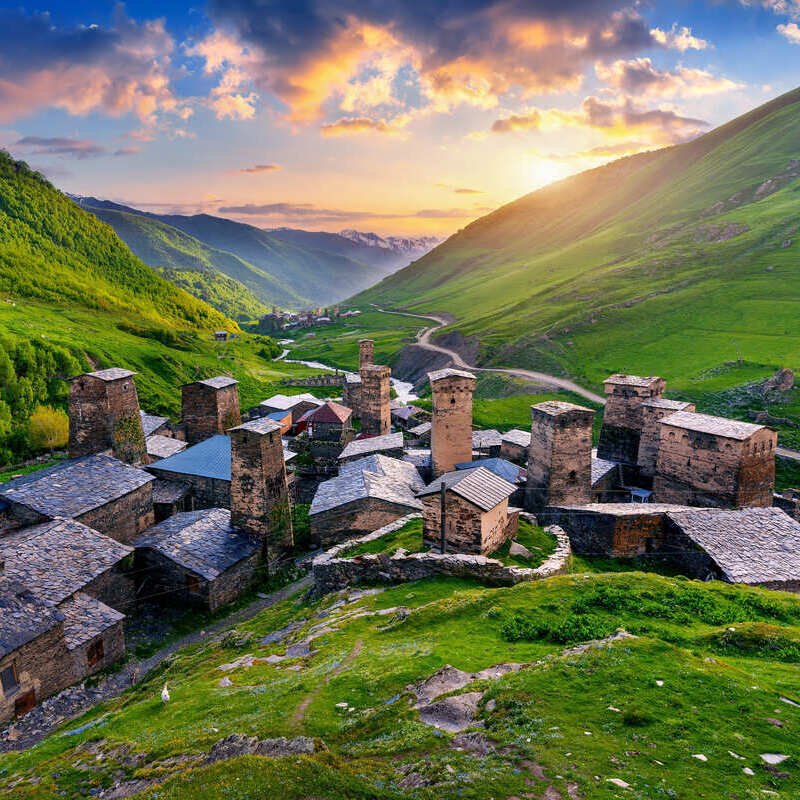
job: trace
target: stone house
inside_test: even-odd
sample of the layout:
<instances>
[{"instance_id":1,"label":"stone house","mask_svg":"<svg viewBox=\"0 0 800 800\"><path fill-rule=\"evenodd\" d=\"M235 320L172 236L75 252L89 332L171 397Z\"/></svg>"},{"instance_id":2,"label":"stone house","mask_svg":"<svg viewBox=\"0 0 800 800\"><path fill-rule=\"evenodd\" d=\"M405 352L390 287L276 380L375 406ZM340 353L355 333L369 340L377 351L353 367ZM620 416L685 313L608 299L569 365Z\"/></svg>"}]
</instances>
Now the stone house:
<instances>
[{"instance_id":1,"label":"stone house","mask_svg":"<svg viewBox=\"0 0 800 800\"><path fill-rule=\"evenodd\" d=\"M661 421L666 418L680 411L695 412L695 404L671 400L661 397L644 400L641 405L642 427L637 458L640 476L652 479L655 475L661 436Z\"/></svg>"},{"instance_id":2,"label":"stone house","mask_svg":"<svg viewBox=\"0 0 800 800\"><path fill-rule=\"evenodd\" d=\"M412 405L403 405L391 409L390 414L392 421L397 428L408 431L420 424L426 415L423 410Z\"/></svg>"},{"instance_id":3,"label":"stone house","mask_svg":"<svg viewBox=\"0 0 800 800\"><path fill-rule=\"evenodd\" d=\"M261 402L254 410L254 417L264 417L277 412L284 412L291 411L293 426L306 412L322 405L322 401L308 392L296 395L289 396L282 394L277 394Z\"/></svg>"},{"instance_id":4,"label":"stone house","mask_svg":"<svg viewBox=\"0 0 800 800\"><path fill-rule=\"evenodd\" d=\"M392 458L403 458L404 440L401 431L380 436L358 438L348 443L339 456L338 460L340 465L362 458L367 455L379 453Z\"/></svg>"},{"instance_id":5,"label":"stone house","mask_svg":"<svg viewBox=\"0 0 800 800\"><path fill-rule=\"evenodd\" d=\"M267 414L266 418L278 423L280 426L282 436L288 435L292 428L293 423L292 418L292 412L290 408L282 411L277 411ZM257 414L254 416L258 417L262 415Z\"/></svg>"},{"instance_id":6,"label":"stone house","mask_svg":"<svg viewBox=\"0 0 800 800\"><path fill-rule=\"evenodd\" d=\"M660 421L661 431L653 488L654 500L661 502L713 507L771 506L773 501L777 432L764 426L680 410Z\"/></svg>"},{"instance_id":7,"label":"stone house","mask_svg":"<svg viewBox=\"0 0 800 800\"><path fill-rule=\"evenodd\" d=\"M486 469L514 486L516 491L509 498L509 503L513 506L523 506L525 501L525 489L527 477L526 469L503 458L486 458L481 460L456 464L456 470L467 470L479 467Z\"/></svg>"},{"instance_id":8,"label":"stone house","mask_svg":"<svg viewBox=\"0 0 800 800\"><path fill-rule=\"evenodd\" d=\"M598 458L596 450L592 450L591 465L591 498L593 503L604 503L627 502L630 497L630 490L625 488L623 484L623 467L620 463Z\"/></svg>"},{"instance_id":9,"label":"stone house","mask_svg":"<svg viewBox=\"0 0 800 800\"><path fill-rule=\"evenodd\" d=\"M510 511L508 501L515 491L515 486L481 466L471 469L446 473L429 484L419 495L423 505L423 541L432 549L441 550L442 531L441 518L444 510L444 535L446 552L474 554L489 556L516 534L518 522L518 510Z\"/></svg>"},{"instance_id":10,"label":"stone house","mask_svg":"<svg viewBox=\"0 0 800 800\"><path fill-rule=\"evenodd\" d=\"M9 504L7 514L16 526L36 524L58 518L72 519L128 545L146 528L154 523L152 475L108 455L96 454L65 461L53 466L16 479L0 486L0 499Z\"/></svg>"},{"instance_id":11,"label":"stone house","mask_svg":"<svg viewBox=\"0 0 800 800\"><path fill-rule=\"evenodd\" d=\"M309 439L321 441L346 444L348 439L352 437L351 421L353 414L351 409L332 401L327 401L322 405L308 412L303 418L306 422Z\"/></svg>"},{"instance_id":12,"label":"stone house","mask_svg":"<svg viewBox=\"0 0 800 800\"><path fill-rule=\"evenodd\" d=\"M523 465L527 463L528 450L530 445L531 435L529 431L525 431L518 429L512 429L501 435L501 444L500 453L501 457L518 464Z\"/></svg>"},{"instance_id":13,"label":"stone house","mask_svg":"<svg viewBox=\"0 0 800 800\"><path fill-rule=\"evenodd\" d=\"M195 444L219 434L224 434L226 430L240 423L241 419L237 381L229 376L219 376L186 384L181 387L181 423L185 430L186 441L190 444Z\"/></svg>"},{"instance_id":14,"label":"stone house","mask_svg":"<svg viewBox=\"0 0 800 800\"><path fill-rule=\"evenodd\" d=\"M428 421L410 428L406 431L412 440L422 444L430 443L432 423Z\"/></svg>"},{"instance_id":15,"label":"stone house","mask_svg":"<svg viewBox=\"0 0 800 800\"><path fill-rule=\"evenodd\" d=\"M415 494L425 487L415 465L380 454L373 454L342 465L338 476L320 484L311 504L310 517L312 540L324 547L375 530L423 507Z\"/></svg>"},{"instance_id":16,"label":"stone house","mask_svg":"<svg viewBox=\"0 0 800 800\"><path fill-rule=\"evenodd\" d=\"M474 454L481 458L500 458L502 443L502 435L499 431L492 429L486 430L476 430L472 431L472 446Z\"/></svg>"}]
</instances>

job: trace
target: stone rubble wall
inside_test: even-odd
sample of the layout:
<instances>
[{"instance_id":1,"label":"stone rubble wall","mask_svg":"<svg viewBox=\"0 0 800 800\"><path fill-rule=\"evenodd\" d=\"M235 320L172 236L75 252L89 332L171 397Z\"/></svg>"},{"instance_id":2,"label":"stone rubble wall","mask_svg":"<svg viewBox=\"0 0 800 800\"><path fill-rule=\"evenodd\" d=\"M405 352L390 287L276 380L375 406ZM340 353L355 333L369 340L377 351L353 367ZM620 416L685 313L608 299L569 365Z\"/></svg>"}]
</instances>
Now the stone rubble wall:
<instances>
[{"instance_id":1,"label":"stone rubble wall","mask_svg":"<svg viewBox=\"0 0 800 800\"><path fill-rule=\"evenodd\" d=\"M412 520L420 518L421 514L411 514L362 537L345 542L316 557L312 563L315 592L319 596L354 585L407 582L434 577L450 577L473 578L490 586L511 586L521 582L538 580L565 573L571 556L571 547L566 533L557 526L547 527L547 531L557 538L557 546L553 554L537 568L507 567L498 560L477 555L426 553L407 553L401 549L395 554L362 555L352 558L341 557L346 551L360 544L378 539L401 528ZM522 517L536 524L535 518L524 513Z\"/></svg>"}]
</instances>

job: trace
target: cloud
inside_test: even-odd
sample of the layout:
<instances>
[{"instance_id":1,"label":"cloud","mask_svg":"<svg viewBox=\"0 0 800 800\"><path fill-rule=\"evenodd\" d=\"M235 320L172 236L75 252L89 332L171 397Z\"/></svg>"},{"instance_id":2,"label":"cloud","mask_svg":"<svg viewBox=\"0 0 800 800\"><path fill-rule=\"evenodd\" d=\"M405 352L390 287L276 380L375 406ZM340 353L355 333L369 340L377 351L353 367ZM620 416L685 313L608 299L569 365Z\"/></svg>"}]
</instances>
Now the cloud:
<instances>
[{"instance_id":1,"label":"cloud","mask_svg":"<svg viewBox=\"0 0 800 800\"><path fill-rule=\"evenodd\" d=\"M242 168L237 172L249 174L254 174L277 171L282 168L276 164L256 164L258 165Z\"/></svg>"},{"instance_id":2,"label":"cloud","mask_svg":"<svg viewBox=\"0 0 800 800\"><path fill-rule=\"evenodd\" d=\"M537 110L533 110L526 114L513 115L495 120L491 128L492 132L499 133L504 133L516 131L526 131L539 129L542 121L542 114Z\"/></svg>"},{"instance_id":3,"label":"cloud","mask_svg":"<svg viewBox=\"0 0 800 800\"><path fill-rule=\"evenodd\" d=\"M465 187L458 187L453 189L455 194L463 195L467 195L484 194L483 190L474 189Z\"/></svg>"},{"instance_id":4,"label":"cloud","mask_svg":"<svg viewBox=\"0 0 800 800\"><path fill-rule=\"evenodd\" d=\"M583 150L564 153L549 153L543 157L548 160L566 163L581 162L592 160L605 161L652 150L652 146L639 141L625 141L616 143L598 146Z\"/></svg>"},{"instance_id":5,"label":"cloud","mask_svg":"<svg viewBox=\"0 0 800 800\"><path fill-rule=\"evenodd\" d=\"M797 23L791 22L793 23L781 24L777 25L777 31L792 44L800 45L800 28Z\"/></svg>"},{"instance_id":6,"label":"cloud","mask_svg":"<svg viewBox=\"0 0 800 800\"><path fill-rule=\"evenodd\" d=\"M447 111L462 104L488 109L498 105L500 98L514 92L522 97L580 87L587 64L631 56L644 47L700 48L705 44L684 28L666 32L650 28L635 8L620 8L620 0L574 0L568 4L555 0L470 0L464 3L410 3L399 0L356 0L291 2L276 0L210 0L208 12L216 26L213 33L186 51L205 60L205 72L221 77L209 100L212 105L237 93L241 107L253 107L253 93L267 93L280 100L290 121L304 123L334 118L322 128L327 135L391 131L396 117L425 110ZM226 105L217 112L235 115Z\"/></svg>"},{"instance_id":7,"label":"cloud","mask_svg":"<svg viewBox=\"0 0 800 800\"><path fill-rule=\"evenodd\" d=\"M27 153L34 155L65 155L80 159L84 159L110 155L117 156L125 156L134 154L138 152L138 148L133 147L121 148L111 152L105 147L91 140L56 137L25 136L15 142L15 147L21 148Z\"/></svg>"},{"instance_id":8,"label":"cloud","mask_svg":"<svg viewBox=\"0 0 800 800\"><path fill-rule=\"evenodd\" d=\"M0 9L0 122L26 117L43 108L54 107L77 116L97 112L114 117L133 114L147 125L153 125L160 113L192 113L176 99L170 86L170 57L174 43L161 20L138 22L127 18L119 5L111 27L79 26L69 28L56 25L47 13L27 15L20 10Z\"/></svg>"},{"instance_id":9,"label":"cloud","mask_svg":"<svg viewBox=\"0 0 800 800\"><path fill-rule=\"evenodd\" d=\"M630 60L617 60L610 64L595 64L595 71L598 78L614 88L635 96L671 96L694 97L722 93L743 88L743 84L737 83L726 78L716 77L704 70L678 66L674 71L660 70L655 66L650 58L638 58Z\"/></svg>"},{"instance_id":10,"label":"cloud","mask_svg":"<svg viewBox=\"0 0 800 800\"><path fill-rule=\"evenodd\" d=\"M650 32L654 40L659 44L664 47L677 50L682 53L688 50L704 50L709 47L708 41L694 36L690 28L685 26L679 27L676 22L669 31L657 28L653 28Z\"/></svg>"}]
</instances>

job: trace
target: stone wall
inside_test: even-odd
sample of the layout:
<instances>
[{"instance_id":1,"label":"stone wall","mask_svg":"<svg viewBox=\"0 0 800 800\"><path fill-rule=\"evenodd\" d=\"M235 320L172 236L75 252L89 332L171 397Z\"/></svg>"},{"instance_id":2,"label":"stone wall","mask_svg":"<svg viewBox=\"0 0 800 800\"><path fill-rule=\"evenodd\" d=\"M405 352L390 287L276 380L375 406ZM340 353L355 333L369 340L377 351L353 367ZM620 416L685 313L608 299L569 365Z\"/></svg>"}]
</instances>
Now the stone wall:
<instances>
[{"instance_id":1,"label":"stone wall","mask_svg":"<svg viewBox=\"0 0 800 800\"><path fill-rule=\"evenodd\" d=\"M237 384L234 382L222 387L216 387L201 381L181 386L182 422L186 430L186 441L192 445L218 434L223 434L230 428L241 423L241 418Z\"/></svg>"},{"instance_id":2,"label":"stone wall","mask_svg":"<svg viewBox=\"0 0 800 800\"><path fill-rule=\"evenodd\" d=\"M152 495L152 482L140 487L118 499L76 517L76 520L124 544L132 544L138 535L155 523L155 518Z\"/></svg>"},{"instance_id":3,"label":"stone wall","mask_svg":"<svg viewBox=\"0 0 800 800\"><path fill-rule=\"evenodd\" d=\"M566 402L545 402L531 407L532 422L530 447L528 453L528 467L526 493L526 508L530 511L538 511L548 506L555 505L588 503L591 499L592 485L591 467L592 461L592 431L594 411Z\"/></svg>"},{"instance_id":4,"label":"stone wall","mask_svg":"<svg viewBox=\"0 0 800 800\"><path fill-rule=\"evenodd\" d=\"M230 482L226 480L209 478L201 476L184 474L166 471L160 472L156 463L155 464L148 467L148 471L160 478L171 481L179 481L191 487L190 492L192 500L192 510L197 510L211 508L230 508Z\"/></svg>"},{"instance_id":5,"label":"stone wall","mask_svg":"<svg viewBox=\"0 0 800 800\"><path fill-rule=\"evenodd\" d=\"M354 501L330 510L310 516L311 537L312 541L324 547L365 534L387 525L400 518L404 518L408 513L408 507L375 498L367 498Z\"/></svg>"},{"instance_id":6,"label":"stone wall","mask_svg":"<svg viewBox=\"0 0 800 800\"><path fill-rule=\"evenodd\" d=\"M135 577L132 573L134 558L132 553L122 562L108 570L83 587L80 591L119 611L128 612L136 604L136 588Z\"/></svg>"},{"instance_id":7,"label":"stone wall","mask_svg":"<svg viewBox=\"0 0 800 800\"><path fill-rule=\"evenodd\" d=\"M655 476L659 448L660 446L661 420L679 411L695 411L695 405L691 403L672 401L657 398L652 400L645 400L641 405L642 427L639 443L638 454L636 459L641 475L651 479Z\"/></svg>"},{"instance_id":8,"label":"stone wall","mask_svg":"<svg viewBox=\"0 0 800 800\"><path fill-rule=\"evenodd\" d=\"M123 658L125 654L125 643L123 621L120 621L104 630L103 633L83 643L71 651L73 668L73 680L77 681L102 670ZM88 655L89 648L99 640L103 640L103 657L94 664L90 665Z\"/></svg>"},{"instance_id":9,"label":"stone wall","mask_svg":"<svg viewBox=\"0 0 800 800\"><path fill-rule=\"evenodd\" d=\"M507 498L487 513L453 492L449 490L446 494L445 521L445 534L446 552L481 555L487 556L494 552L503 544L510 533ZM439 494L422 496L423 508L423 540L426 546L439 551L441 546L441 499Z\"/></svg>"},{"instance_id":10,"label":"stone wall","mask_svg":"<svg viewBox=\"0 0 800 800\"><path fill-rule=\"evenodd\" d=\"M151 601L162 604L206 608L210 607L210 584L205 578L179 565L159 552L150 548L137 548L135 555L135 568L138 586L138 598L143 601Z\"/></svg>"},{"instance_id":11,"label":"stone wall","mask_svg":"<svg viewBox=\"0 0 800 800\"><path fill-rule=\"evenodd\" d=\"M491 586L510 586L522 582L542 579L567 572L571 553L569 539L561 528L551 527L546 529L557 538L557 549L544 563L535 569L504 566L500 561L479 555L426 553L407 553L401 550L394 554L364 555L349 559L341 556L349 549L363 542L377 539L402 527L411 520L420 518L420 514L411 514L363 537L345 542L316 557L312 564L315 592L320 595L357 585L393 584L438 577L472 578ZM535 519L526 515L535 525Z\"/></svg>"},{"instance_id":12,"label":"stone wall","mask_svg":"<svg viewBox=\"0 0 800 800\"><path fill-rule=\"evenodd\" d=\"M359 341L359 369L363 369L363 368L374 364L374 341L369 339L363 339Z\"/></svg>"},{"instance_id":13,"label":"stone wall","mask_svg":"<svg viewBox=\"0 0 800 800\"><path fill-rule=\"evenodd\" d=\"M472 431L473 397L476 385L476 379L468 373L455 371L450 375L431 379L432 400L431 455L433 476L437 477L455 469L455 464L472 461Z\"/></svg>"},{"instance_id":14,"label":"stone wall","mask_svg":"<svg viewBox=\"0 0 800 800\"><path fill-rule=\"evenodd\" d=\"M264 573L261 562L261 554L257 552L248 558L242 560L221 574L210 583L208 595L208 609L212 612L223 606L233 602L252 586L255 579L259 572Z\"/></svg>"},{"instance_id":15,"label":"stone wall","mask_svg":"<svg viewBox=\"0 0 800 800\"><path fill-rule=\"evenodd\" d=\"M390 383L391 369L386 366L371 365L360 369L361 380L361 396L360 401L361 423L361 433L369 435L383 435L390 432Z\"/></svg>"},{"instance_id":16,"label":"stone wall","mask_svg":"<svg viewBox=\"0 0 800 800\"><path fill-rule=\"evenodd\" d=\"M772 505L775 475L775 449L777 445L777 433L765 427L743 441L703 432L694 431L670 425L668 418L661 423L661 438L653 487L654 497L658 502L717 508L753 506L767 507Z\"/></svg>"}]
</instances>

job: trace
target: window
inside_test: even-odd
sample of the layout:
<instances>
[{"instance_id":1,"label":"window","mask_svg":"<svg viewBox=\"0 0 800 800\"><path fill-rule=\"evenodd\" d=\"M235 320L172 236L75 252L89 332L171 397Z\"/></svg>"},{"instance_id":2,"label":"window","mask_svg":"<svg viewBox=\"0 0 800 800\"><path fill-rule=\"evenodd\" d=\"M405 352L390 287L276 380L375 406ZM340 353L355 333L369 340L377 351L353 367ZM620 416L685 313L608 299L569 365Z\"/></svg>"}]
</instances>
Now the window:
<instances>
[{"instance_id":1,"label":"window","mask_svg":"<svg viewBox=\"0 0 800 800\"><path fill-rule=\"evenodd\" d=\"M18 690L19 686L17 672L14 664L12 664L0 671L0 683L2 686L3 691L6 696L10 696Z\"/></svg>"},{"instance_id":2,"label":"window","mask_svg":"<svg viewBox=\"0 0 800 800\"><path fill-rule=\"evenodd\" d=\"M190 594L199 594L200 590L200 584L199 580L197 576L190 574L186 574L186 585L187 589Z\"/></svg>"},{"instance_id":3,"label":"window","mask_svg":"<svg viewBox=\"0 0 800 800\"><path fill-rule=\"evenodd\" d=\"M87 653L87 659L89 667L93 667L103 660L104 656L104 640L101 638L92 643L88 648Z\"/></svg>"}]
</instances>

